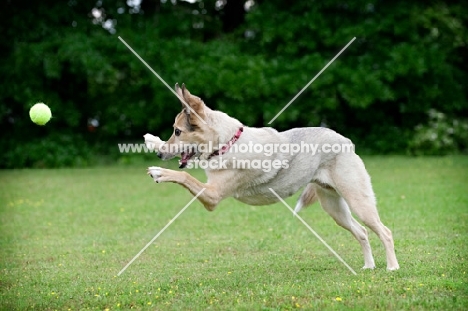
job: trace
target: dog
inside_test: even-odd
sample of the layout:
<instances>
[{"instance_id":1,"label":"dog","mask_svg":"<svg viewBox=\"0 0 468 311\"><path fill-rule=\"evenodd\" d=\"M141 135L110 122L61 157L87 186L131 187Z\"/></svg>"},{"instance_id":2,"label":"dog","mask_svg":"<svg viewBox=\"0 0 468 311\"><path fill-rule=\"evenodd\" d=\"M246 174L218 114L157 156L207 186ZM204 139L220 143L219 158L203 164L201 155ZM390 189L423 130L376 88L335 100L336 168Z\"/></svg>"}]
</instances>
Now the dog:
<instances>
[{"instance_id":1,"label":"dog","mask_svg":"<svg viewBox=\"0 0 468 311\"><path fill-rule=\"evenodd\" d=\"M399 266L395 253L392 233L380 220L370 178L360 157L354 152L354 148L345 152L325 152L333 146L347 146L352 145L350 140L330 129L319 127L296 128L281 132L269 127L259 128L245 126L238 120L220 111L210 109L199 97L192 95L186 87L176 84L175 91L182 103L182 111L176 116L173 135L165 142L150 134L145 135L146 144L154 148L160 158L166 161L180 155L180 168L190 167L197 163L202 164L207 176L207 182L203 184L185 171L179 171L156 167L148 167L148 173L157 183L170 182L183 186L194 196L199 194L198 199L208 211L213 211L223 198L232 197L249 205L266 205L278 202L278 197L269 189L271 188L282 198L290 197L304 187L295 207L295 213L317 201L338 225L351 232L360 244L364 257L364 269L375 269L375 264L368 238L367 230L352 216L351 211L369 228L379 237L385 248L388 270L398 270ZM311 148L298 152L297 146L308 147L318 146L313 153ZM212 146L211 151L205 146ZM291 152L294 146L296 152Z\"/></svg>"}]
</instances>

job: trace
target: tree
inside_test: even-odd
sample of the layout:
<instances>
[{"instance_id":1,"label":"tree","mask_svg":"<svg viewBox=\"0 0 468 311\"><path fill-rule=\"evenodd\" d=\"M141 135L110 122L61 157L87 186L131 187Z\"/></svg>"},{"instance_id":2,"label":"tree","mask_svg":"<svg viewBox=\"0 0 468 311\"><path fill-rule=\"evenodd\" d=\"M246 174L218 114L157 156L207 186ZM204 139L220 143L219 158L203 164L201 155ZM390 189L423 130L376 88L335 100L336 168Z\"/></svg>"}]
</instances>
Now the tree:
<instances>
[{"instance_id":1,"label":"tree","mask_svg":"<svg viewBox=\"0 0 468 311\"><path fill-rule=\"evenodd\" d=\"M193 3L182 1L119 1L112 3L81 0L59 2L47 0L33 3L22 1L2 2L0 15L4 37L0 47L3 82L0 86L0 131L8 134L0 143L3 151L0 162L5 167L70 165L89 162L91 153L116 153L116 142L139 139L147 132L160 133L163 138L170 134L174 117L180 108L178 101L119 40L119 35L170 84L185 82L193 93L201 96L210 107L225 111L249 126L265 126L324 65L355 36L356 41L271 125L279 129L301 126L328 126L361 143L360 147L375 152L403 152L414 135L415 125L427 123L427 111L433 109L442 112L449 121L468 112L466 87L467 68L463 58L467 53L467 8L457 3L366 1L337 2L328 0L318 2L250 1L200 1ZM46 102L52 109L54 119L45 127L36 127L27 117L28 108L38 101Z\"/></svg>"}]
</instances>

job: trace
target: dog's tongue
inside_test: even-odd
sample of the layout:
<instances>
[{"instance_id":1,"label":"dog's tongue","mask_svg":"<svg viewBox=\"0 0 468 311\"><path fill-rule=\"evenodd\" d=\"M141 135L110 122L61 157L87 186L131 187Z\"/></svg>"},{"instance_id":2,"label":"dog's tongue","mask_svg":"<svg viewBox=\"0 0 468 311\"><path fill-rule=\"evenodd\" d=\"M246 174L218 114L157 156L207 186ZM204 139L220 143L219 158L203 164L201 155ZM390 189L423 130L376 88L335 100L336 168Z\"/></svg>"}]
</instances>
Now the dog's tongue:
<instances>
[{"instance_id":1,"label":"dog's tongue","mask_svg":"<svg viewBox=\"0 0 468 311\"><path fill-rule=\"evenodd\" d=\"M185 168L189 159L191 155L192 154L188 153L182 152L181 155L181 160L179 162L180 165L179 168Z\"/></svg>"}]
</instances>

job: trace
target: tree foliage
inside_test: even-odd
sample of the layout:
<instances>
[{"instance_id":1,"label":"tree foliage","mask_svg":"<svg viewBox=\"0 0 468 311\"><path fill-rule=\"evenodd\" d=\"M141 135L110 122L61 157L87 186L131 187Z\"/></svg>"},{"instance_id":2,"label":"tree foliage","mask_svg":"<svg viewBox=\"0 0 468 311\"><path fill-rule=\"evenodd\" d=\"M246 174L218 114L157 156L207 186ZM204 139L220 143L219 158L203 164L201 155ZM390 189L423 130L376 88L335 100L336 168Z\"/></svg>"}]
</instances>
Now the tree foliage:
<instances>
[{"instance_id":1,"label":"tree foliage","mask_svg":"<svg viewBox=\"0 0 468 311\"><path fill-rule=\"evenodd\" d=\"M1 143L3 150L2 167L71 165L74 161L44 162L45 154L53 159L59 152L84 160L93 152L116 152L116 142L139 139L147 132L159 134L164 138L170 134L174 116L181 109L177 99L125 46L117 37L122 38L157 72L170 84L185 82L192 92L202 97L209 106L225 111L249 126L265 126L298 91L304 86L355 36L355 41L272 125L280 130L296 126L328 126L353 139L360 150L383 153L405 152L415 135L415 126L430 124L427 113L431 109L442 112L447 119L468 115L467 89L468 71L464 56L468 54L467 7L456 2L428 1L305 1L291 2L275 0L257 2L232 0L187 2L179 1L119 1L113 2L81 0L49 1L38 2L14 1L2 3L1 14L4 38L0 43L2 82L0 86L0 115L2 132L6 134ZM40 101L47 103L53 111L53 120L45 127L39 128L29 121L27 113L30 107ZM83 147L69 150L71 140ZM463 150L467 145L462 142L456 145Z\"/></svg>"}]
</instances>

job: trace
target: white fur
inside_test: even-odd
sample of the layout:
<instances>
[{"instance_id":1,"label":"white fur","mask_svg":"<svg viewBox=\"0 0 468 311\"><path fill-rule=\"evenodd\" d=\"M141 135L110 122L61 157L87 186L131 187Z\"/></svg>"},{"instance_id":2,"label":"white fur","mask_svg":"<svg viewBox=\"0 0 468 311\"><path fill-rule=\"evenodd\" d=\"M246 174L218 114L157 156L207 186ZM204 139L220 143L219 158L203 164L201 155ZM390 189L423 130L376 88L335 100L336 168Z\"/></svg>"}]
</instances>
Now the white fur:
<instances>
[{"instance_id":1,"label":"white fur","mask_svg":"<svg viewBox=\"0 0 468 311\"><path fill-rule=\"evenodd\" d=\"M151 134L145 134L144 137L145 143L148 149L151 151L159 150L161 147L165 142L163 141L158 137Z\"/></svg>"},{"instance_id":2,"label":"white fur","mask_svg":"<svg viewBox=\"0 0 468 311\"><path fill-rule=\"evenodd\" d=\"M397 270L399 266L395 255L391 231L381 223L377 210L375 198L369 176L361 159L354 152L342 153L298 153L293 155L283 152L278 152L268 156L256 153L235 153L230 149L225 155L212 157L210 161L226 161L227 169L206 169L207 183L202 183L184 171L177 171L156 167L148 167L148 173L157 182L173 182L184 186L195 196L203 187L207 189L197 198L209 211L213 210L221 200L230 197L251 205L263 205L275 203L279 200L268 188L274 189L282 198L289 197L305 186L304 190L295 207L296 212L318 200L326 212L341 226L351 232L361 245L364 257L364 268L371 268L375 267L366 229L353 218L351 211L359 217L365 225L375 232L382 242L386 251L388 270ZM281 144L303 143L316 144L348 144L350 140L329 129L312 127L292 129L284 132L279 132L272 128L254 128L244 126L243 132L236 144ZM239 121L222 112L212 110L205 106L203 112L208 127L215 131L221 142L228 142L242 125ZM261 169L242 169L234 165L238 160L255 161L272 160L287 161L290 167L274 169L268 172ZM159 138L147 133L145 142L161 146ZM179 88L179 94L183 94Z\"/></svg>"}]
</instances>

